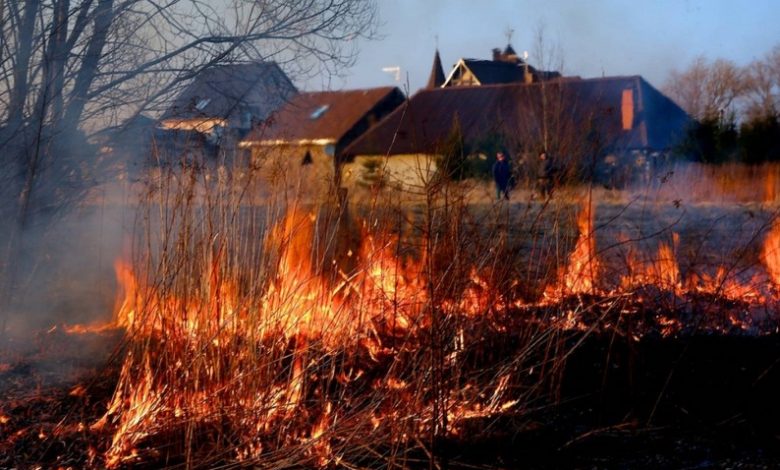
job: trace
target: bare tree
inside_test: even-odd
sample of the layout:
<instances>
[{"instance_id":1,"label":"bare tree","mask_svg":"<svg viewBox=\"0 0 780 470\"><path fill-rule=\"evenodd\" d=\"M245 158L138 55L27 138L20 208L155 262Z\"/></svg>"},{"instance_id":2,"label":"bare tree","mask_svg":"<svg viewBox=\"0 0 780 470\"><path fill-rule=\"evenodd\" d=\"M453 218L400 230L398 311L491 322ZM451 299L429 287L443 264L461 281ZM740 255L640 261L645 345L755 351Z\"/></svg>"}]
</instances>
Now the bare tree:
<instances>
[{"instance_id":1,"label":"bare tree","mask_svg":"<svg viewBox=\"0 0 780 470\"><path fill-rule=\"evenodd\" d=\"M171 96L203 70L229 63L274 61L292 75L341 72L355 60L357 39L374 35L376 24L376 4L374 0L0 0L0 154L3 160L0 175L0 239L4 253L0 258L0 315L5 313L22 275L19 261L35 250L32 238L43 231L26 230L31 226L31 214L41 215L34 219L45 223L51 214L76 201L95 183L95 175L102 170L97 150L88 142L88 133L104 129L140 112L159 110ZM0 336L4 330L4 314L0 317Z\"/></svg>"},{"instance_id":2,"label":"bare tree","mask_svg":"<svg viewBox=\"0 0 780 470\"><path fill-rule=\"evenodd\" d=\"M533 63L537 70L538 82L528 88L528 95L523 102L533 103L531 107L518 112L529 118L520 120L521 125L514 137L517 146L525 155L525 170L532 180L544 169L538 167L545 164L538 160L538 155L544 151L552 161L556 180L560 182L592 175L598 159L607 143L615 138L603 121L605 109L609 107L600 96L585 96L577 86L568 86L567 80L560 80L565 70L565 56L559 40L550 40L544 24L540 23L535 28L531 52Z\"/></svg>"},{"instance_id":3,"label":"bare tree","mask_svg":"<svg viewBox=\"0 0 780 470\"><path fill-rule=\"evenodd\" d=\"M715 121L731 118L736 115L736 100L746 93L747 85L744 72L731 61L722 59L710 61L703 57L698 57L683 71L673 70L670 75L664 87L664 92L674 100L693 117L702 121L708 120Z\"/></svg>"},{"instance_id":4,"label":"bare tree","mask_svg":"<svg viewBox=\"0 0 780 470\"><path fill-rule=\"evenodd\" d=\"M746 71L747 77L747 88L746 93L747 101L745 113L748 120L752 120L778 117L780 110L780 45L776 45L763 59L755 61L748 66Z\"/></svg>"},{"instance_id":5,"label":"bare tree","mask_svg":"<svg viewBox=\"0 0 780 470\"><path fill-rule=\"evenodd\" d=\"M24 224L33 195L52 180L45 170L66 162L77 147L83 147L83 131L103 128L119 117L154 108L182 84L205 68L236 61L275 61L298 73L321 71L338 73L355 60L355 38L373 34L376 7L373 0L165 0L161 2L148 0L1 0L0 5L0 29L2 33L0 52L0 142L6 161L5 201L15 200L19 222ZM74 168L56 171L60 177Z\"/></svg>"}]
</instances>

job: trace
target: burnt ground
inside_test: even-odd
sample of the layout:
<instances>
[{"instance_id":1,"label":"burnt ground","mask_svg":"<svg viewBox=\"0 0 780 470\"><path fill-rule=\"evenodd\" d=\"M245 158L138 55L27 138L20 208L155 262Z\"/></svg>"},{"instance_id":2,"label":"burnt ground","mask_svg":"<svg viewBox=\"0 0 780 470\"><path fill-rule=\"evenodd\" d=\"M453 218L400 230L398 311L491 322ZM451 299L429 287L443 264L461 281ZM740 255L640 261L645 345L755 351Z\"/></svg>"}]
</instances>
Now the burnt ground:
<instances>
[{"instance_id":1,"label":"burnt ground","mask_svg":"<svg viewBox=\"0 0 780 470\"><path fill-rule=\"evenodd\" d=\"M452 459L476 463L490 462L499 467L516 468L778 468L780 462L780 336L744 337L712 335L677 338L644 338L638 342L604 336L591 336L568 359L557 402L530 413L526 424L515 428L507 417L490 422L475 423L475 428L486 430L478 442L451 442Z\"/></svg>"},{"instance_id":2,"label":"burnt ground","mask_svg":"<svg viewBox=\"0 0 780 470\"><path fill-rule=\"evenodd\" d=\"M584 338L577 332L567 339L569 349L577 343L565 364L560 383L553 388L549 397L520 412L474 420L464 425L461 439L439 442L440 463L453 468L660 468L777 468L780 464L780 335L751 336L696 334L673 337L647 336L639 340L597 332ZM117 367L99 367L98 362L108 360L120 337L115 334L69 336L56 331L39 340L44 347L5 363L0 375L4 398L2 412L8 420L0 426L0 468L83 468L94 449L95 434L86 428L103 414L117 376ZM56 375L48 373L55 363L61 368ZM54 360L44 352L48 349L57 353Z\"/></svg>"}]
</instances>

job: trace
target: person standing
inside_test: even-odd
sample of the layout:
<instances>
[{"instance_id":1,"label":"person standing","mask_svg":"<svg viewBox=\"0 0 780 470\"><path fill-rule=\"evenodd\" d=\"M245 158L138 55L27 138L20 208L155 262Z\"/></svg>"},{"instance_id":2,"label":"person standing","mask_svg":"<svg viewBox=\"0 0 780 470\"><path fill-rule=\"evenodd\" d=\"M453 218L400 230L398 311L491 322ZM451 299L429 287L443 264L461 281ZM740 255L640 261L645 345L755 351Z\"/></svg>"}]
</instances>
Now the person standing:
<instances>
[{"instance_id":1,"label":"person standing","mask_svg":"<svg viewBox=\"0 0 780 470\"><path fill-rule=\"evenodd\" d=\"M543 198L547 198L551 196L553 185L553 174L554 170L552 161L544 150L539 153L539 155L537 183L539 192Z\"/></svg>"},{"instance_id":2,"label":"person standing","mask_svg":"<svg viewBox=\"0 0 780 470\"><path fill-rule=\"evenodd\" d=\"M504 199L509 200L509 194L511 175L511 169L508 161L503 151L498 151L496 154L496 161L493 166L492 171L496 187L496 195L497 199L501 199L503 193Z\"/></svg>"}]
</instances>

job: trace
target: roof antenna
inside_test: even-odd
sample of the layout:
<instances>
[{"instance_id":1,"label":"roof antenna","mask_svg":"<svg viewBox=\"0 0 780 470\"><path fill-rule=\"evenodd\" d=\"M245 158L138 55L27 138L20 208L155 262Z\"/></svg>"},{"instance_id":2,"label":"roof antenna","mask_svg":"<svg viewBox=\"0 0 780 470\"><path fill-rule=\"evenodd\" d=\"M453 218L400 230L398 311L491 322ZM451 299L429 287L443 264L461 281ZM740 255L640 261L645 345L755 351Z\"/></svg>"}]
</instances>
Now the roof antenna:
<instances>
[{"instance_id":1,"label":"roof antenna","mask_svg":"<svg viewBox=\"0 0 780 470\"><path fill-rule=\"evenodd\" d=\"M439 36L437 33L435 36L435 47L437 51L439 48Z\"/></svg>"},{"instance_id":2,"label":"roof antenna","mask_svg":"<svg viewBox=\"0 0 780 470\"><path fill-rule=\"evenodd\" d=\"M383 72L392 73L394 74L394 79L397 83L398 82L400 81L401 71L401 67L399 66L390 66L386 67L383 67L382 70Z\"/></svg>"},{"instance_id":3,"label":"roof antenna","mask_svg":"<svg viewBox=\"0 0 780 470\"><path fill-rule=\"evenodd\" d=\"M511 44L511 40L514 32L514 29L509 26L507 26L504 33L507 39L507 44Z\"/></svg>"}]
</instances>

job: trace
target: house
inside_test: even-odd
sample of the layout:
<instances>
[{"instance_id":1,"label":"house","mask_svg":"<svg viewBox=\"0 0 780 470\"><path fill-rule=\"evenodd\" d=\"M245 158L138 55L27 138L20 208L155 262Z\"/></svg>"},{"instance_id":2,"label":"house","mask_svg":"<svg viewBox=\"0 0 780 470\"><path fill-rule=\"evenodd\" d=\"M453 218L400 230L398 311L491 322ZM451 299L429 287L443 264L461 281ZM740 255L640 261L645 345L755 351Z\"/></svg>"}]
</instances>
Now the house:
<instances>
[{"instance_id":1,"label":"house","mask_svg":"<svg viewBox=\"0 0 780 470\"><path fill-rule=\"evenodd\" d=\"M266 119L297 93L295 86L278 65L271 62L252 62L213 66L200 71L194 77L171 102L159 119L150 135L145 134L132 151L144 154L136 161L143 161L146 167L176 167L183 164L190 165L215 164L223 159L233 157L239 141L256 123Z\"/></svg>"},{"instance_id":2,"label":"house","mask_svg":"<svg viewBox=\"0 0 780 470\"><path fill-rule=\"evenodd\" d=\"M121 179L129 179L133 180L139 177L149 165L149 159L152 153L152 146L157 128L157 120L142 114L137 114L127 119L119 125L106 128L95 133L89 138L90 142L98 147L98 160L103 162L111 168L111 173Z\"/></svg>"},{"instance_id":3,"label":"house","mask_svg":"<svg viewBox=\"0 0 780 470\"><path fill-rule=\"evenodd\" d=\"M396 86L367 89L300 93L294 97L266 121L256 126L239 144L241 148L249 150L254 167L268 168L270 174L283 174L291 182L305 181L304 187L319 192L340 184L340 168L345 158L344 149L357 138L377 124L405 101L405 96Z\"/></svg>"},{"instance_id":4,"label":"house","mask_svg":"<svg viewBox=\"0 0 780 470\"><path fill-rule=\"evenodd\" d=\"M561 78L561 73L553 71L540 71L528 64L525 59L520 58L509 43L503 51L497 48L492 50L492 60L460 58L441 85L443 87L475 86L510 83L533 83ZM435 61L438 56L437 50Z\"/></svg>"},{"instance_id":5,"label":"house","mask_svg":"<svg viewBox=\"0 0 780 470\"><path fill-rule=\"evenodd\" d=\"M160 118L160 127L164 129L193 130L206 134L218 135L220 131L227 129L245 133L256 123L266 119L298 92L295 86L278 65L272 62L238 63L207 68L198 73L194 78L173 101Z\"/></svg>"},{"instance_id":6,"label":"house","mask_svg":"<svg viewBox=\"0 0 780 470\"><path fill-rule=\"evenodd\" d=\"M457 141L472 157L488 160L494 156L489 153L498 147L506 148L518 164L522 159L530 163L538 152L545 149L562 163L574 168L596 160L617 159L625 162L638 156L647 157L669 151L680 139L691 122L689 116L672 101L639 76L575 79L475 86L454 86L421 90L381 122L345 149L345 153L355 157L349 170L356 175L353 182L362 179L361 171L373 179L370 169L377 165L371 162L389 156L382 165L384 172L382 176L388 183L401 186L424 185L437 170L438 163L453 150L453 141Z\"/></svg>"},{"instance_id":7,"label":"house","mask_svg":"<svg viewBox=\"0 0 780 470\"><path fill-rule=\"evenodd\" d=\"M120 125L100 132L91 139L100 147L100 158L111 161L131 179L141 177L149 168L195 164L214 163L222 156L232 156L240 138L244 136L253 125L266 119L297 93L295 86L276 63L239 63L210 67L199 72L172 101L159 119L139 115L132 117Z\"/></svg>"}]
</instances>

